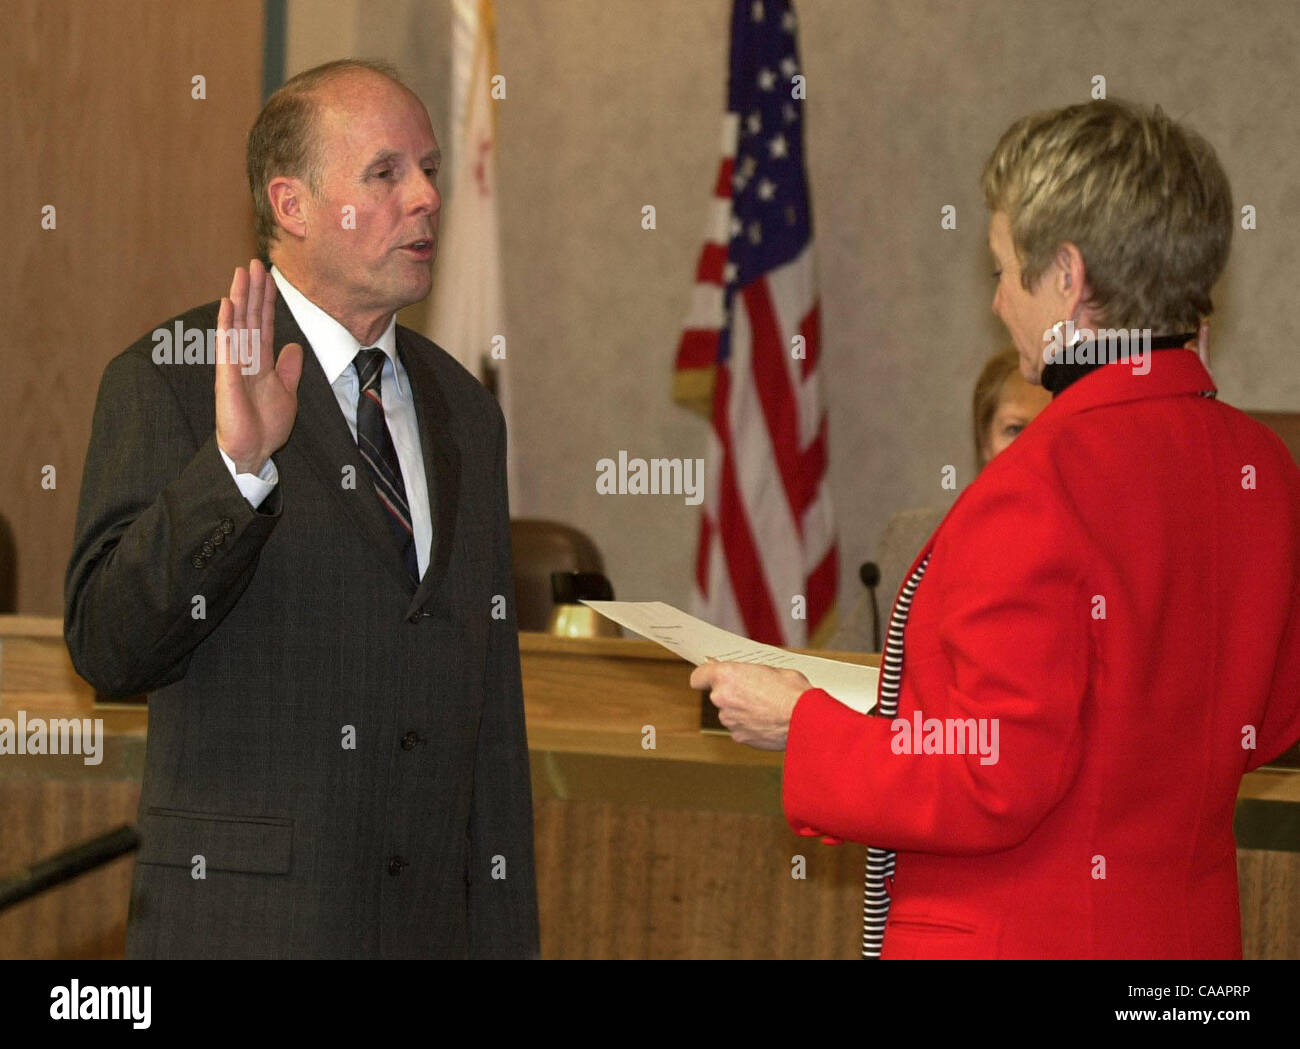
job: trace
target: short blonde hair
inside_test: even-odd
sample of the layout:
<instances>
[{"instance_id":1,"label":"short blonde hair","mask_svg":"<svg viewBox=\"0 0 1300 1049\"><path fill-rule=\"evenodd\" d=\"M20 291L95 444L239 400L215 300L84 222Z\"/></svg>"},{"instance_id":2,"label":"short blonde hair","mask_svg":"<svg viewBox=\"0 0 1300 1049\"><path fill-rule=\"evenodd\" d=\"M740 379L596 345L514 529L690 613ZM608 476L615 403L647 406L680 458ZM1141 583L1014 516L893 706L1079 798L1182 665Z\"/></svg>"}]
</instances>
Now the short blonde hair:
<instances>
[{"instance_id":1,"label":"short blonde hair","mask_svg":"<svg viewBox=\"0 0 1300 1049\"><path fill-rule=\"evenodd\" d=\"M1233 209L1229 182L1212 147L1198 134L1169 119L1158 106L1150 110L1119 100L1099 100L1021 118L1004 133L983 169L981 186L989 212L1006 211L1026 291L1039 281L1063 242L1075 243L1083 257L1091 296L1089 303L1101 327L1151 328L1156 335L1197 329L1200 319L1213 313L1210 292L1227 261L1233 226Z\"/></svg>"}]
</instances>

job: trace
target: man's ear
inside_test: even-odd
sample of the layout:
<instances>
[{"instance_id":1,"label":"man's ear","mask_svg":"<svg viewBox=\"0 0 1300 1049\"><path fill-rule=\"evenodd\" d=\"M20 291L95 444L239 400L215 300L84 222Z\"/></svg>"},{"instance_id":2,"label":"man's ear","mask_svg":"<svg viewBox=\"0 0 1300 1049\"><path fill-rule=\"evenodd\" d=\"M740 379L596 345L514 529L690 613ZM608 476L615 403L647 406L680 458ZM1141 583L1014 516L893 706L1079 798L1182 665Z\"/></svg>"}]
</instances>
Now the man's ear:
<instances>
[{"instance_id":1,"label":"man's ear","mask_svg":"<svg viewBox=\"0 0 1300 1049\"><path fill-rule=\"evenodd\" d=\"M306 205L311 197L305 183L295 177L279 176L270 181L267 188L268 197L278 226L288 235L301 239L307 235L307 222Z\"/></svg>"}]
</instances>

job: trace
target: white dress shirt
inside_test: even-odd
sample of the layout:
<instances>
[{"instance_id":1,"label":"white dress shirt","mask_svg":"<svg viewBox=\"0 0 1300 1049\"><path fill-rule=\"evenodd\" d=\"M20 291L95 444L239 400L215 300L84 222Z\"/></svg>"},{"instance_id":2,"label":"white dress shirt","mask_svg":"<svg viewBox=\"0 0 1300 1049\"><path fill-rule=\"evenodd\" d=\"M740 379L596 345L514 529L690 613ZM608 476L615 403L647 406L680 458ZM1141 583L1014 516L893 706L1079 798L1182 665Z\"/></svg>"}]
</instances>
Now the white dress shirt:
<instances>
[{"instance_id":1,"label":"white dress shirt","mask_svg":"<svg viewBox=\"0 0 1300 1049\"><path fill-rule=\"evenodd\" d=\"M397 354L395 338L396 314L373 347L363 347L341 324L298 291L274 265L270 271L279 292L307 340L333 390L355 443L357 439L356 415L359 381L353 362L357 352L364 348L379 348L385 355L380 384L385 417L398 457L411 516L419 573L422 578L427 568L432 537L432 523L417 419L409 380ZM222 457L242 494L256 509L279 481L275 463L269 459L258 473L238 473L234 462L219 448ZM360 462L357 469L369 484L369 473Z\"/></svg>"}]
</instances>

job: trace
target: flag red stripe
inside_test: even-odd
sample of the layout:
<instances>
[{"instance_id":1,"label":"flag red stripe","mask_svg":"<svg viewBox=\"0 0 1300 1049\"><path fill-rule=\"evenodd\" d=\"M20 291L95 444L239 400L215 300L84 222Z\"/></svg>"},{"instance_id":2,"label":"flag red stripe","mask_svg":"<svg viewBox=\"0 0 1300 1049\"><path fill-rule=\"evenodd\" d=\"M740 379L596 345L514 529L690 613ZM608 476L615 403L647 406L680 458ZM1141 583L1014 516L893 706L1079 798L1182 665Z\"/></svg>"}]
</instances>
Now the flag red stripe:
<instances>
[{"instance_id":1,"label":"flag red stripe","mask_svg":"<svg viewBox=\"0 0 1300 1049\"><path fill-rule=\"evenodd\" d=\"M721 162L717 179L714 189L714 196L723 199L730 199L732 195L732 179L734 171L734 157L725 157Z\"/></svg>"},{"instance_id":2,"label":"flag red stripe","mask_svg":"<svg viewBox=\"0 0 1300 1049\"><path fill-rule=\"evenodd\" d=\"M701 513L701 523L697 548L696 565L696 583L700 593L707 597L709 593L710 546L712 537L711 520L707 512Z\"/></svg>"},{"instance_id":3,"label":"flag red stripe","mask_svg":"<svg viewBox=\"0 0 1300 1049\"><path fill-rule=\"evenodd\" d=\"M724 285L724 270L728 255L728 249L726 245L711 243L706 243L701 252L696 274L697 283Z\"/></svg>"},{"instance_id":4,"label":"flag red stripe","mask_svg":"<svg viewBox=\"0 0 1300 1049\"><path fill-rule=\"evenodd\" d=\"M832 544L821 561L809 576L807 582L807 609L809 630L810 634L817 629L834 604L838 583L838 554L836 545Z\"/></svg>"},{"instance_id":5,"label":"flag red stripe","mask_svg":"<svg viewBox=\"0 0 1300 1049\"><path fill-rule=\"evenodd\" d=\"M690 369L711 367L716 363L720 336L718 330L690 329L684 332L679 346L674 370L680 371Z\"/></svg>"},{"instance_id":6,"label":"flag red stripe","mask_svg":"<svg viewBox=\"0 0 1300 1049\"><path fill-rule=\"evenodd\" d=\"M804 486L805 509L815 501L817 492L823 482L827 467L827 417L824 412L821 417L817 433L813 440L801 455L800 468Z\"/></svg>"},{"instance_id":7,"label":"flag red stripe","mask_svg":"<svg viewBox=\"0 0 1300 1049\"><path fill-rule=\"evenodd\" d=\"M729 416L730 371L724 366L718 369L714 403L714 428L723 449L722 468L719 490L718 528L723 538L723 552L726 559L733 594L749 638L781 641L784 637L763 575L761 557L748 518L735 473L735 460Z\"/></svg>"},{"instance_id":8,"label":"flag red stripe","mask_svg":"<svg viewBox=\"0 0 1300 1049\"><path fill-rule=\"evenodd\" d=\"M751 359L755 390L761 404L778 472L799 536L803 536L803 514L809 502L807 484L810 479L804 477L801 470L797 405L784 358L787 351L771 299L766 278L753 282L744 289L743 296L752 335Z\"/></svg>"}]
</instances>

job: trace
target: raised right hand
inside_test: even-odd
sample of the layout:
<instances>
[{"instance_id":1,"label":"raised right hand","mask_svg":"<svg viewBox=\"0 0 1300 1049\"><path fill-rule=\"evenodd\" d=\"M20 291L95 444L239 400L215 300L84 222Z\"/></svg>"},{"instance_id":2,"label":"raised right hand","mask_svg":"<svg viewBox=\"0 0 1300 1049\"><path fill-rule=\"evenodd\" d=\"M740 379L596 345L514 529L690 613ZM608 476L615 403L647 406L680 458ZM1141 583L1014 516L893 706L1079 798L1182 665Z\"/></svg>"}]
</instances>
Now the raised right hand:
<instances>
[{"instance_id":1,"label":"raised right hand","mask_svg":"<svg viewBox=\"0 0 1300 1049\"><path fill-rule=\"evenodd\" d=\"M276 361L274 350L275 281L260 261L252 259L247 271L242 266L235 270L229 297L221 300L218 318L218 332L233 332L236 346L240 330L248 329L248 346L256 326L259 351L246 373L236 354L217 353L215 384L215 411L217 444L233 460L239 473L258 473L272 454L287 442L297 411L296 392L303 368L303 347L296 343L286 345Z\"/></svg>"}]
</instances>

